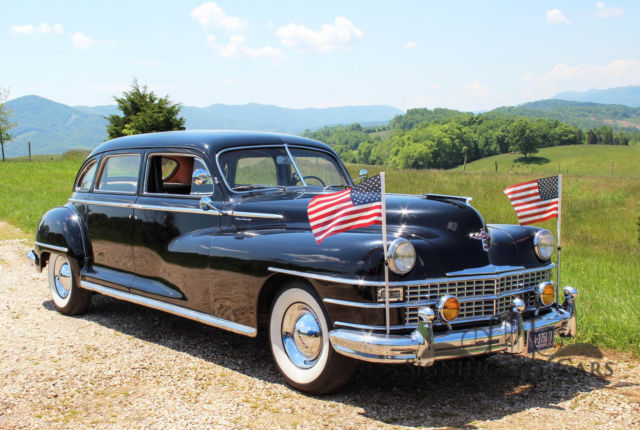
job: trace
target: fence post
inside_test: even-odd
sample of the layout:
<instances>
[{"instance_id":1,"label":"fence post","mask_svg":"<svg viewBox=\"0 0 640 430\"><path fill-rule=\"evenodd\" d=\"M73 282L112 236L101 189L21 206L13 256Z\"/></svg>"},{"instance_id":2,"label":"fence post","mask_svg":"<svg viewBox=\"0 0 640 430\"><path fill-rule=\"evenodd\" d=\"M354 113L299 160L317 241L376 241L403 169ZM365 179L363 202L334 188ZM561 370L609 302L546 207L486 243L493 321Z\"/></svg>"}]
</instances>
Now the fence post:
<instances>
[{"instance_id":1,"label":"fence post","mask_svg":"<svg viewBox=\"0 0 640 430\"><path fill-rule=\"evenodd\" d=\"M467 171L466 170L467 156L465 155L463 166L463 171Z\"/></svg>"},{"instance_id":2,"label":"fence post","mask_svg":"<svg viewBox=\"0 0 640 430\"><path fill-rule=\"evenodd\" d=\"M497 161L494 161L495 165L495 172L499 171L498 170L498 165Z\"/></svg>"},{"instance_id":3,"label":"fence post","mask_svg":"<svg viewBox=\"0 0 640 430\"><path fill-rule=\"evenodd\" d=\"M611 168L611 176L613 176L614 172L614 163L612 163Z\"/></svg>"},{"instance_id":4,"label":"fence post","mask_svg":"<svg viewBox=\"0 0 640 430\"><path fill-rule=\"evenodd\" d=\"M31 145L29 140L28 142L28 148L29 162L33 161L32 160L31 157Z\"/></svg>"}]
</instances>

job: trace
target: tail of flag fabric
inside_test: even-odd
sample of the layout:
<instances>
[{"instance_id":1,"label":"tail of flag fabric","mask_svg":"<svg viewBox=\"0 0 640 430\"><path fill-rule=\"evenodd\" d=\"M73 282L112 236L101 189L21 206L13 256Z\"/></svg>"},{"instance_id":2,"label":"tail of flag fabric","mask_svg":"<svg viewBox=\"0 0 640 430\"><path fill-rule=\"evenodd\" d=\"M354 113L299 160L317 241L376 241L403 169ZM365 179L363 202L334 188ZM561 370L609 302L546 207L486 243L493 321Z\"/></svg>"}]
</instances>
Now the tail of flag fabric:
<instances>
[{"instance_id":1,"label":"tail of flag fabric","mask_svg":"<svg viewBox=\"0 0 640 430\"><path fill-rule=\"evenodd\" d=\"M353 229L382 223L382 205L381 178L379 174L364 181L352 188L339 192L315 197L309 202L307 210L310 225L317 244L329 236Z\"/></svg>"},{"instance_id":2,"label":"tail of flag fabric","mask_svg":"<svg viewBox=\"0 0 640 430\"><path fill-rule=\"evenodd\" d=\"M559 200L560 200L559 177L555 176L535 180L508 187L504 191L517 213L520 225L526 225L544 221L558 216Z\"/></svg>"}]
</instances>

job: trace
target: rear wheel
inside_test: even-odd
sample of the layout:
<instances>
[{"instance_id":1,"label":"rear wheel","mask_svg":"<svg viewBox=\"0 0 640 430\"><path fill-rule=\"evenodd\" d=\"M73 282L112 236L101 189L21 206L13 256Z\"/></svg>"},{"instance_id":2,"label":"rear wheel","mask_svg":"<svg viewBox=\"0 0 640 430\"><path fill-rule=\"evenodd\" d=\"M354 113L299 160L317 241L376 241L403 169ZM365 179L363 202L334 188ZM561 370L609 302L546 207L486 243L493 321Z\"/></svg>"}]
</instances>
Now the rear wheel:
<instances>
[{"instance_id":1,"label":"rear wheel","mask_svg":"<svg viewBox=\"0 0 640 430\"><path fill-rule=\"evenodd\" d=\"M326 315L314 293L307 285L301 282L295 282L290 284L279 293L272 306L269 328L271 349L277 366L289 385L301 391L312 394L327 394L343 386L350 378L356 369L356 361L343 356L334 351L329 340L329 328Z\"/></svg>"},{"instance_id":2,"label":"rear wheel","mask_svg":"<svg viewBox=\"0 0 640 430\"><path fill-rule=\"evenodd\" d=\"M65 315L73 315L85 312L90 303L92 293L79 287L76 282L76 277L73 272L73 268L69 260L66 256L58 254L53 254L50 258L48 266L48 276L52 299L58 311Z\"/></svg>"}]
</instances>

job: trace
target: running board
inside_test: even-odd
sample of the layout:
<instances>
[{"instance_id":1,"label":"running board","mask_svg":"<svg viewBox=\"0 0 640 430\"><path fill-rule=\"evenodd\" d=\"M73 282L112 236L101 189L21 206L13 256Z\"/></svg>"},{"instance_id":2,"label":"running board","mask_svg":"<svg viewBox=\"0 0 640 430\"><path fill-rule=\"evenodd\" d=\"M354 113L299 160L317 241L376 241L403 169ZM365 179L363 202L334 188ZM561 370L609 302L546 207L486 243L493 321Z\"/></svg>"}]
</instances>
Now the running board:
<instances>
[{"instance_id":1,"label":"running board","mask_svg":"<svg viewBox=\"0 0 640 430\"><path fill-rule=\"evenodd\" d=\"M81 281L82 288L115 298L169 313L175 315L183 317L208 325L251 337L255 337L258 331L255 328L219 318L197 311L157 300L152 298L141 296L101 285L87 281Z\"/></svg>"}]
</instances>

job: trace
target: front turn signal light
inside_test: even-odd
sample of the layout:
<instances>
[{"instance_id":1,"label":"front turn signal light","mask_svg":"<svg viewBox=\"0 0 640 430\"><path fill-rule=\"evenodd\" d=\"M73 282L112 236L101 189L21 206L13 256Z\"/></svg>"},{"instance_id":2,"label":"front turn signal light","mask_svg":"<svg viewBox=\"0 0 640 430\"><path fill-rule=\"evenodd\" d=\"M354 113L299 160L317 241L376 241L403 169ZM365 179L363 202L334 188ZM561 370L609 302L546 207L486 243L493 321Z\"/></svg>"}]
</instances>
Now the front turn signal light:
<instances>
[{"instance_id":1,"label":"front turn signal light","mask_svg":"<svg viewBox=\"0 0 640 430\"><path fill-rule=\"evenodd\" d=\"M540 301L544 306L548 306L554 302L555 296L555 285L551 282L542 282L538 287L538 294Z\"/></svg>"},{"instance_id":2,"label":"front turn signal light","mask_svg":"<svg viewBox=\"0 0 640 430\"><path fill-rule=\"evenodd\" d=\"M443 321L450 322L457 318L459 314L460 310L460 304L459 300L455 296L447 295L442 297L439 301L437 306L438 312Z\"/></svg>"}]
</instances>

